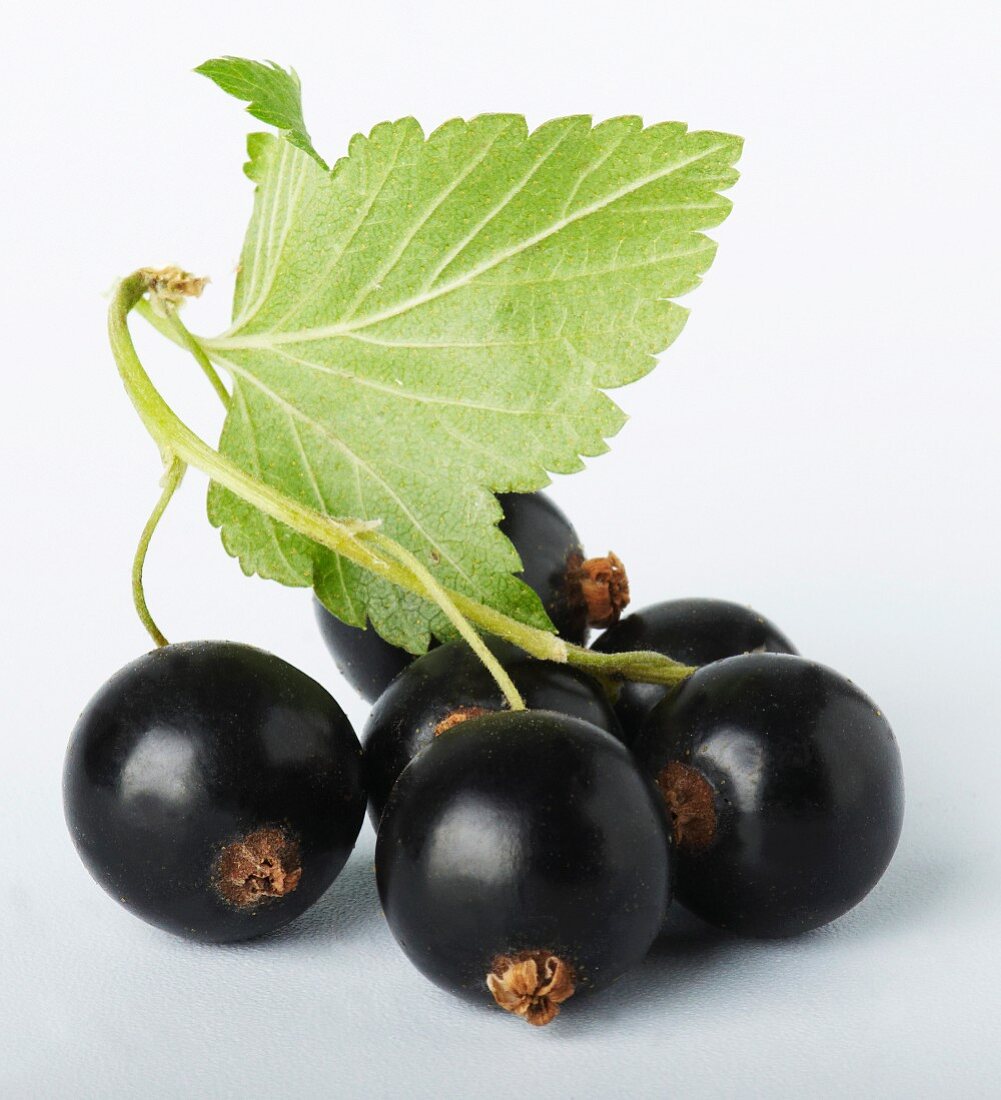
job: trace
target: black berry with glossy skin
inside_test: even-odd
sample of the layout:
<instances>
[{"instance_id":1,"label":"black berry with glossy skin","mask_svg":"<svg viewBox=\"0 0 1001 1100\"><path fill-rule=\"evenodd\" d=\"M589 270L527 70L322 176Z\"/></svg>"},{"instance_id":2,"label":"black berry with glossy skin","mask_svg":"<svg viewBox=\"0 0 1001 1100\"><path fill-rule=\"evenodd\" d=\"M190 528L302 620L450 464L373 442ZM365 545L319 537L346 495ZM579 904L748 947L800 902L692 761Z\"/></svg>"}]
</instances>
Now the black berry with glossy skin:
<instances>
[{"instance_id":1,"label":"black berry with glossy skin","mask_svg":"<svg viewBox=\"0 0 1001 1100\"><path fill-rule=\"evenodd\" d=\"M677 859L677 900L708 922L753 937L785 936L822 926L850 910L873 888L891 860L901 831L904 801L901 762L895 738L882 712L854 684L828 668L795 656L755 654L730 658L701 668L652 710L634 748L638 764L658 785L673 816Z\"/></svg>"},{"instance_id":2,"label":"black berry with glossy skin","mask_svg":"<svg viewBox=\"0 0 1001 1100\"><path fill-rule=\"evenodd\" d=\"M511 493L497 495L504 514L498 528L511 540L523 563L522 580L538 594L561 638L579 645L586 641L589 621L597 627L615 621L628 600L628 582L620 561L614 556L585 560L578 535L564 513L543 493L521 494ZM414 660L413 655L384 641L373 628L362 629L344 624L315 599L314 608L325 641L341 673L364 698L373 703L394 677Z\"/></svg>"},{"instance_id":3,"label":"black berry with glossy skin","mask_svg":"<svg viewBox=\"0 0 1001 1100\"><path fill-rule=\"evenodd\" d=\"M773 623L751 609L728 601L704 598L688 598L662 602L634 612L606 630L590 647L602 653L620 653L644 650L659 652L684 664L701 666L728 657L756 651L774 653L796 654L797 650ZM663 686L627 681L621 687L615 706L628 742L634 741L649 711L664 697L668 689Z\"/></svg>"},{"instance_id":4,"label":"black berry with glossy skin","mask_svg":"<svg viewBox=\"0 0 1001 1100\"><path fill-rule=\"evenodd\" d=\"M281 659L246 645L206 641L171 645L144 655L115 674L87 705L72 734L64 769L64 805L71 836L89 872L112 897L152 925L198 940L220 942L245 939L269 932L293 920L324 893L345 863L358 834L365 810L360 746L346 717L331 696L317 683Z\"/></svg>"},{"instance_id":5,"label":"black berry with glossy skin","mask_svg":"<svg viewBox=\"0 0 1001 1100\"><path fill-rule=\"evenodd\" d=\"M373 708L362 735L365 752L365 769L372 821L377 825L394 782L414 756L433 742L440 731L480 713L502 711L507 706L498 686L481 661L463 640L447 643L416 660L389 686ZM486 642L510 676L530 709L556 711L588 721L621 740L621 729L612 707L598 682L572 666L536 660L511 644L494 638Z\"/></svg>"},{"instance_id":6,"label":"black berry with glossy skin","mask_svg":"<svg viewBox=\"0 0 1001 1100\"><path fill-rule=\"evenodd\" d=\"M375 862L380 896L391 930L414 965L436 984L459 995L498 1005L536 1025L548 1023L571 996L608 985L644 957L665 919L670 893L670 827L662 802L620 742L586 722L549 712L529 711L476 717L445 732L403 772L392 792L379 831Z\"/></svg>"}]
</instances>

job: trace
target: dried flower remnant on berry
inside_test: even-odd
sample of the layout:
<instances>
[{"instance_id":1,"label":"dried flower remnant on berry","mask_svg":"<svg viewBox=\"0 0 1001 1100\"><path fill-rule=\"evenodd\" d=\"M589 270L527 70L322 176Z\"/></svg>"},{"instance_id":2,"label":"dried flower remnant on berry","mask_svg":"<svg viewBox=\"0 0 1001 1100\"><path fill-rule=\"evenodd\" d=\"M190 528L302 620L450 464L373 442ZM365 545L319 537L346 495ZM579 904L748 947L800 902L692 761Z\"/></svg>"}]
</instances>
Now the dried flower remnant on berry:
<instances>
[{"instance_id":1,"label":"dried flower remnant on berry","mask_svg":"<svg viewBox=\"0 0 1001 1100\"><path fill-rule=\"evenodd\" d=\"M300 882L302 871L299 843L281 827L265 827L227 845L222 851L217 862L215 880L219 892L226 901L239 908L252 908L269 899L282 897L294 891Z\"/></svg>"},{"instance_id":2,"label":"dried flower remnant on berry","mask_svg":"<svg viewBox=\"0 0 1001 1100\"><path fill-rule=\"evenodd\" d=\"M583 598L587 607L588 625L598 628L606 628L617 622L630 599L628 578L622 561L610 551L605 557L587 559L580 565L578 574Z\"/></svg>"},{"instance_id":3,"label":"dried flower remnant on berry","mask_svg":"<svg viewBox=\"0 0 1001 1100\"><path fill-rule=\"evenodd\" d=\"M701 852L709 846L715 836L717 821L714 792L708 781L695 769L673 760L658 774L657 783L671 814L675 841L680 851L691 853Z\"/></svg>"},{"instance_id":4,"label":"dried flower remnant on berry","mask_svg":"<svg viewBox=\"0 0 1001 1100\"><path fill-rule=\"evenodd\" d=\"M492 712L487 708L472 705L468 706L461 706L450 712L435 726L434 733L436 737L467 720L485 715Z\"/></svg>"},{"instance_id":5,"label":"dried flower remnant on berry","mask_svg":"<svg viewBox=\"0 0 1001 1100\"><path fill-rule=\"evenodd\" d=\"M536 1026L544 1026L553 1020L560 1011L559 1006L573 995L575 988L570 967L557 956L545 951L530 951L511 956L500 956L495 959L491 972L487 976L487 985L498 1006Z\"/></svg>"}]
</instances>

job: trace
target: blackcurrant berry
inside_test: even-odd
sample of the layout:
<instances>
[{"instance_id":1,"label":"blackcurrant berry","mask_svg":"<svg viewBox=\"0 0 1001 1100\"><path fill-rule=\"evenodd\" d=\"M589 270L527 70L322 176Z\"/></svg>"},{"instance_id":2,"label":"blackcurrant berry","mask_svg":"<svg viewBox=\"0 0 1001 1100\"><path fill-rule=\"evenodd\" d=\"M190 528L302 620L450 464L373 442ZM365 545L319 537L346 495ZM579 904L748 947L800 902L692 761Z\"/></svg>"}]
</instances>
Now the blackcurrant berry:
<instances>
[{"instance_id":1,"label":"blackcurrant berry","mask_svg":"<svg viewBox=\"0 0 1001 1100\"><path fill-rule=\"evenodd\" d=\"M365 775L373 822L377 825L394 782L413 757L434 740L437 734L462 720L484 713L505 710L506 704L498 686L479 658L463 640L447 643L419 658L394 680L373 707L362 735L365 754ZM530 709L555 711L583 719L621 739L621 731L615 713L600 685L588 675L568 665L535 660L515 646L497 639L488 639L487 644L510 676Z\"/></svg>"},{"instance_id":2,"label":"blackcurrant berry","mask_svg":"<svg viewBox=\"0 0 1001 1100\"><path fill-rule=\"evenodd\" d=\"M459 995L496 1004L536 1025L548 1023L572 994L606 986L643 958L664 922L670 894L670 826L661 801L620 742L586 722L549 712L529 711L480 716L446 731L402 773L392 792L378 834L376 864L379 892L390 928L412 963L436 984Z\"/></svg>"},{"instance_id":3,"label":"blackcurrant berry","mask_svg":"<svg viewBox=\"0 0 1001 1100\"><path fill-rule=\"evenodd\" d=\"M504 514L499 527L517 549L523 565L521 577L539 596L558 633L566 640L581 645L586 639L589 626L606 626L617 620L622 608L628 603L628 582L622 564L615 555L585 560L578 535L565 515L543 493L523 494L510 493L497 495ZM413 655L384 641L375 630L348 626L331 614L317 599L313 604L322 635L341 673L364 698L373 703L393 678L414 659Z\"/></svg>"},{"instance_id":4,"label":"blackcurrant berry","mask_svg":"<svg viewBox=\"0 0 1001 1100\"><path fill-rule=\"evenodd\" d=\"M320 685L281 659L248 646L224 642L195 642L171 645L144 655L115 674L88 704L72 733L64 769L64 805L70 832L85 865L100 885L125 907L153 925L197 940L223 942L258 936L288 923L322 895L343 867L358 835L365 808L360 745L340 707Z\"/></svg>"},{"instance_id":5,"label":"blackcurrant berry","mask_svg":"<svg viewBox=\"0 0 1001 1100\"><path fill-rule=\"evenodd\" d=\"M761 652L795 654L796 650L774 624L749 608L723 600L700 598L687 598L658 603L635 612L612 626L596 639L590 648L602 653L621 653L642 650L656 651L687 665L701 665L748 652ZM667 693L665 686L626 681L621 687L615 706L628 743L634 740L647 714Z\"/></svg>"},{"instance_id":6,"label":"blackcurrant berry","mask_svg":"<svg viewBox=\"0 0 1001 1100\"><path fill-rule=\"evenodd\" d=\"M673 816L677 861L677 900L706 921L741 934L764 937L785 936L821 926L846 913L872 889L892 859L902 826L903 784L900 757L894 735L880 710L854 684L826 667L795 656L753 654L731 658L700 668L652 710L634 748L639 767L657 783Z\"/></svg>"}]
</instances>

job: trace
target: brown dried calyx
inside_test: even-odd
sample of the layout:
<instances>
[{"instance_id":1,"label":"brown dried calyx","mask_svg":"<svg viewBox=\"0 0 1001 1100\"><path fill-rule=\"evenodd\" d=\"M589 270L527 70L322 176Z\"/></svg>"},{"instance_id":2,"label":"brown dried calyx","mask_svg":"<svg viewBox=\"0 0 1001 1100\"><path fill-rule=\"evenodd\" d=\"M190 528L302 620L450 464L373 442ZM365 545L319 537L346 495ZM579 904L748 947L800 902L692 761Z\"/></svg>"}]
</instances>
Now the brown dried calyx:
<instances>
[{"instance_id":1,"label":"brown dried calyx","mask_svg":"<svg viewBox=\"0 0 1001 1100\"><path fill-rule=\"evenodd\" d=\"M560 1011L559 1006L573 995L575 988L571 969L563 960L547 951L528 951L513 955L497 956L485 981L499 1007L524 1019L534 1026L544 1026L553 1020Z\"/></svg>"},{"instance_id":2,"label":"brown dried calyx","mask_svg":"<svg viewBox=\"0 0 1001 1100\"><path fill-rule=\"evenodd\" d=\"M490 713L488 708L470 705L471 706L461 706L450 712L435 726L434 735L436 737L464 721Z\"/></svg>"},{"instance_id":3,"label":"brown dried calyx","mask_svg":"<svg viewBox=\"0 0 1001 1100\"><path fill-rule=\"evenodd\" d=\"M673 760L657 775L657 784L664 798L671 815L675 842L681 852L696 853L708 847L716 833L717 818L713 788L701 773L694 768Z\"/></svg>"},{"instance_id":4,"label":"brown dried calyx","mask_svg":"<svg viewBox=\"0 0 1001 1100\"><path fill-rule=\"evenodd\" d=\"M630 603L629 583L623 562L610 550L607 556L587 559L578 566L577 571L582 597L586 606L588 625L598 628L609 627L619 620L622 610Z\"/></svg>"},{"instance_id":5,"label":"brown dried calyx","mask_svg":"<svg viewBox=\"0 0 1001 1100\"><path fill-rule=\"evenodd\" d=\"M241 909L252 908L272 898L278 898L293 892L299 884L302 874L300 850L298 840L282 827L270 826L259 829L228 845L221 852L217 862L215 879L217 887L224 900Z\"/></svg>"}]
</instances>

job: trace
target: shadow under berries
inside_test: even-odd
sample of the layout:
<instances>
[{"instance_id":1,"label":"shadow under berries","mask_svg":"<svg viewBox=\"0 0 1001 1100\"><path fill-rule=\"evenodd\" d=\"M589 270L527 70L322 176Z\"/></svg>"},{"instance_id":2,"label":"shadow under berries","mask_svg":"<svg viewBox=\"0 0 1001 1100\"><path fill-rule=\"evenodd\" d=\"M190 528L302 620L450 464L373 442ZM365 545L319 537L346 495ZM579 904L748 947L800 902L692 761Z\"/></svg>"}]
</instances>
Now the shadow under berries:
<instances>
[{"instance_id":1,"label":"shadow under berries","mask_svg":"<svg viewBox=\"0 0 1001 1100\"><path fill-rule=\"evenodd\" d=\"M561 1033L590 1032L599 1022L604 1034L618 1025L632 1026L638 1017L646 1017L661 1005L670 1004L676 1009L703 999L705 987L733 968L739 968L749 981L767 982L777 959L796 953L805 961L812 950L821 951L830 937L846 937L856 940L887 935L899 936L902 930L922 924L940 904L955 904L957 871L944 852L924 855L900 851L893 870L862 904L836 922L797 936L773 939L742 938L715 928L676 905L645 960L597 997L582 999L558 1021Z\"/></svg>"}]
</instances>

